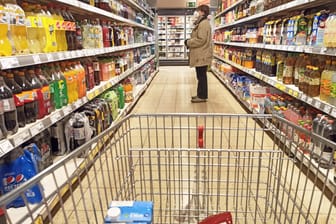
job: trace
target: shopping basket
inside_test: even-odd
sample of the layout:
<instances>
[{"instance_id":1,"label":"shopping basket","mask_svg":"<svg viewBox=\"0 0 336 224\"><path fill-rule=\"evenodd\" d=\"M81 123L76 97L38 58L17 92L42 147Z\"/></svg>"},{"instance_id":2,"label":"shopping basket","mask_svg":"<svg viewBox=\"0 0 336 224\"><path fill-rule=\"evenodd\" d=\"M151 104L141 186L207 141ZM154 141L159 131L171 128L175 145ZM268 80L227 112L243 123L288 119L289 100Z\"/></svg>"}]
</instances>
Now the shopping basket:
<instances>
[{"instance_id":1,"label":"shopping basket","mask_svg":"<svg viewBox=\"0 0 336 224\"><path fill-rule=\"evenodd\" d=\"M310 155L314 153L316 147L327 146L335 150L335 144L288 122L281 118L263 115L193 114L154 114L150 115L129 115L95 138L11 192L1 197L0 206L4 211L9 223L103 223L110 203L119 200L154 201L154 212L153 223L171 224L176 223L213 223L205 221L219 214L229 214L233 223L336 223L335 196L336 189L331 177L334 173L329 169L322 169ZM30 188L37 185L43 192L43 200L38 204L28 204L24 193ZM27 204L21 208L7 208L5 206L20 195ZM302 141L302 135L310 141Z\"/></svg>"}]
</instances>

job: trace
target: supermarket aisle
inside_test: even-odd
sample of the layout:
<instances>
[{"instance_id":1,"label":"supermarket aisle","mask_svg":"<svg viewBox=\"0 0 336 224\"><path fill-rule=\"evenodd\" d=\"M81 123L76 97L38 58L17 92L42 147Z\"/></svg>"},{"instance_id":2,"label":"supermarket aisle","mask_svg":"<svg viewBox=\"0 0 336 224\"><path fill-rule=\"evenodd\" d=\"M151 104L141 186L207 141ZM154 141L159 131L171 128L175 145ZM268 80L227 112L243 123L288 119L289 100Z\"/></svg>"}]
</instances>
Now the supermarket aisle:
<instances>
[{"instance_id":1,"label":"supermarket aisle","mask_svg":"<svg viewBox=\"0 0 336 224\"><path fill-rule=\"evenodd\" d=\"M149 87L131 113L209 113L246 113L245 111L230 93L211 73L208 73L208 78L209 98L207 103L191 103L190 100L191 96L195 95L197 84L196 75L194 69L195 68L170 66L172 67L160 67L160 71L155 78Z\"/></svg>"}]
</instances>

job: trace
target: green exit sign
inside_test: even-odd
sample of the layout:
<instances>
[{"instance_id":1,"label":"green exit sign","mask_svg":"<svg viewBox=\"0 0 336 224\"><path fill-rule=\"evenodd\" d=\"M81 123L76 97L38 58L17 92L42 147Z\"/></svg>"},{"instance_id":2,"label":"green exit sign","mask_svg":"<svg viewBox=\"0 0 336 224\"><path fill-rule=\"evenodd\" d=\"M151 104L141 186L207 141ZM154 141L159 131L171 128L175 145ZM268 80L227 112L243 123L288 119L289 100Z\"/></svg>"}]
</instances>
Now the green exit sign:
<instances>
[{"instance_id":1,"label":"green exit sign","mask_svg":"<svg viewBox=\"0 0 336 224\"><path fill-rule=\"evenodd\" d=\"M187 2L187 7L190 8L195 8L196 6L196 2Z\"/></svg>"}]
</instances>

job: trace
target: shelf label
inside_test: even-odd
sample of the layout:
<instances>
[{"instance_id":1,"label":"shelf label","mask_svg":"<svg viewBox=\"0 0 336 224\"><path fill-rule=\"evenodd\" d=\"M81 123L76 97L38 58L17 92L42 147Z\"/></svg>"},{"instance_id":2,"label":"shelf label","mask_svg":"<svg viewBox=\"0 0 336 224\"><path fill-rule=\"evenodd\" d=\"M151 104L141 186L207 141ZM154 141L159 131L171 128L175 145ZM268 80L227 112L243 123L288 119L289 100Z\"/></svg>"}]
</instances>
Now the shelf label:
<instances>
[{"instance_id":1,"label":"shelf label","mask_svg":"<svg viewBox=\"0 0 336 224\"><path fill-rule=\"evenodd\" d=\"M62 52L58 52L57 55L58 55L58 59L62 60L63 58L64 60L64 53Z\"/></svg>"},{"instance_id":2,"label":"shelf label","mask_svg":"<svg viewBox=\"0 0 336 224\"><path fill-rule=\"evenodd\" d=\"M0 151L1 149L0 156L1 156L12 150L14 148L12 144L11 144L9 140L5 139L6 140L1 141L0 146Z\"/></svg>"},{"instance_id":3,"label":"shelf label","mask_svg":"<svg viewBox=\"0 0 336 224\"><path fill-rule=\"evenodd\" d=\"M51 123L53 124L57 122L57 121L61 119L61 113L58 111L54 112L50 117Z\"/></svg>"},{"instance_id":4,"label":"shelf label","mask_svg":"<svg viewBox=\"0 0 336 224\"><path fill-rule=\"evenodd\" d=\"M82 106L82 104L83 104L81 99L78 99L74 104L76 108L78 108Z\"/></svg>"},{"instance_id":5,"label":"shelf label","mask_svg":"<svg viewBox=\"0 0 336 224\"><path fill-rule=\"evenodd\" d=\"M331 106L330 106L326 104L324 104L324 106L323 111L329 114L331 110Z\"/></svg>"},{"instance_id":6,"label":"shelf label","mask_svg":"<svg viewBox=\"0 0 336 224\"><path fill-rule=\"evenodd\" d=\"M320 52L320 54L325 54L325 53L327 50L327 48L323 47L321 47Z\"/></svg>"},{"instance_id":7,"label":"shelf label","mask_svg":"<svg viewBox=\"0 0 336 224\"><path fill-rule=\"evenodd\" d=\"M109 80L106 85L106 89L108 89L112 87L112 84Z\"/></svg>"},{"instance_id":8,"label":"shelf label","mask_svg":"<svg viewBox=\"0 0 336 224\"><path fill-rule=\"evenodd\" d=\"M63 109L63 110L65 114L66 115L70 114L72 112L72 108L71 105L68 105L68 106Z\"/></svg>"},{"instance_id":9,"label":"shelf label","mask_svg":"<svg viewBox=\"0 0 336 224\"><path fill-rule=\"evenodd\" d=\"M95 96L94 97L94 92L92 91L93 92L89 92L87 96L89 100L93 99Z\"/></svg>"},{"instance_id":10,"label":"shelf label","mask_svg":"<svg viewBox=\"0 0 336 224\"><path fill-rule=\"evenodd\" d=\"M8 69L14 67L19 66L19 62L17 58L15 57L7 57L9 58L5 58L1 59L1 69Z\"/></svg>"},{"instance_id":11,"label":"shelf label","mask_svg":"<svg viewBox=\"0 0 336 224\"><path fill-rule=\"evenodd\" d=\"M77 52L78 51L71 51L70 53L72 57L73 58L74 58L78 57Z\"/></svg>"},{"instance_id":12,"label":"shelf label","mask_svg":"<svg viewBox=\"0 0 336 224\"><path fill-rule=\"evenodd\" d=\"M313 47L305 47L304 52L308 53L312 53L313 51Z\"/></svg>"},{"instance_id":13,"label":"shelf label","mask_svg":"<svg viewBox=\"0 0 336 224\"><path fill-rule=\"evenodd\" d=\"M296 51L296 47L294 46L288 46L288 51Z\"/></svg>"},{"instance_id":14,"label":"shelf label","mask_svg":"<svg viewBox=\"0 0 336 224\"><path fill-rule=\"evenodd\" d=\"M103 92L100 88L98 90L97 88L94 92L95 97L97 97L99 94Z\"/></svg>"},{"instance_id":15,"label":"shelf label","mask_svg":"<svg viewBox=\"0 0 336 224\"><path fill-rule=\"evenodd\" d=\"M32 56L33 58L34 64L40 64L41 62L40 56L38 55L34 55Z\"/></svg>"},{"instance_id":16,"label":"shelf label","mask_svg":"<svg viewBox=\"0 0 336 224\"><path fill-rule=\"evenodd\" d=\"M333 108L331 112L331 114L335 119L336 117L336 108Z\"/></svg>"},{"instance_id":17,"label":"shelf label","mask_svg":"<svg viewBox=\"0 0 336 224\"><path fill-rule=\"evenodd\" d=\"M301 95L301 100L303 101L307 101L307 96L304 94Z\"/></svg>"},{"instance_id":18,"label":"shelf label","mask_svg":"<svg viewBox=\"0 0 336 224\"><path fill-rule=\"evenodd\" d=\"M288 94L293 96L293 90L292 89L288 89Z\"/></svg>"},{"instance_id":19,"label":"shelf label","mask_svg":"<svg viewBox=\"0 0 336 224\"><path fill-rule=\"evenodd\" d=\"M20 145L26 141L30 138L30 134L29 131L22 131L22 132L14 136L16 137L14 138L13 139L15 146L19 146Z\"/></svg>"},{"instance_id":20,"label":"shelf label","mask_svg":"<svg viewBox=\"0 0 336 224\"><path fill-rule=\"evenodd\" d=\"M31 127L30 130L31 136L34 136L41 132L44 128L44 126L42 122L38 122L38 123Z\"/></svg>"},{"instance_id":21,"label":"shelf label","mask_svg":"<svg viewBox=\"0 0 336 224\"><path fill-rule=\"evenodd\" d=\"M293 96L297 98L299 97L299 92L293 90Z\"/></svg>"},{"instance_id":22,"label":"shelf label","mask_svg":"<svg viewBox=\"0 0 336 224\"><path fill-rule=\"evenodd\" d=\"M47 56L47 60L50 61L54 61L54 59L53 55L49 53L50 54L45 55Z\"/></svg>"},{"instance_id":23,"label":"shelf label","mask_svg":"<svg viewBox=\"0 0 336 224\"><path fill-rule=\"evenodd\" d=\"M307 98L307 103L312 105L313 99L314 98L308 97Z\"/></svg>"},{"instance_id":24,"label":"shelf label","mask_svg":"<svg viewBox=\"0 0 336 224\"><path fill-rule=\"evenodd\" d=\"M71 53L68 51L65 52L65 56L67 59L71 58Z\"/></svg>"},{"instance_id":25,"label":"shelf label","mask_svg":"<svg viewBox=\"0 0 336 224\"><path fill-rule=\"evenodd\" d=\"M317 100L315 100L314 105L316 108L320 109L321 105L321 101Z\"/></svg>"}]
</instances>

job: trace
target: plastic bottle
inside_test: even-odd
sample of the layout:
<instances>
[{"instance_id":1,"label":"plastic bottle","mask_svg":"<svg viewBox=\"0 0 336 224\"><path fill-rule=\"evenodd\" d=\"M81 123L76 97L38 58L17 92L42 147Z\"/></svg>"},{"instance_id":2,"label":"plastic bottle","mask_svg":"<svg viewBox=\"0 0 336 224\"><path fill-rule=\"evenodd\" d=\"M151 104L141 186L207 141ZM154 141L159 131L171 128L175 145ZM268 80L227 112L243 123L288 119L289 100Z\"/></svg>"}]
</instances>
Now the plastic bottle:
<instances>
[{"instance_id":1,"label":"plastic bottle","mask_svg":"<svg viewBox=\"0 0 336 224\"><path fill-rule=\"evenodd\" d=\"M336 42L335 38L336 30L335 25L336 27L336 14L333 14L332 19L330 22L329 33L330 35L328 47L332 48L336 48Z\"/></svg>"},{"instance_id":2,"label":"plastic bottle","mask_svg":"<svg viewBox=\"0 0 336 224\"><path fill-rule=\"evenodd\" d=\"M50 90L49 83L46 77L46 76L43 75L42 70L40 66L37 66L35 70L36 77L37 77L42 85L42 89L41 90L43 98L43 103L44 103L43 107L44 109L44 113L45 115L49 115L53 110L51 105Z\"/></svg>"},{"instance_id":3,"label":"plastic bottle","mask_svg":"<svg viewBox=\"0 0 336 224\"><path fill-rule=\"evenodd\" d=\"M23 70L22 70L15 73L14 74L14 78L15 80L19 85L22 89L22 93L24 96L24 108L26 120L26 124L35 122L37 118L36 104L37 104L36 100L33 93L33 89L30 82L27 80L26 79L25 74Z\"/></svg>"},{"instance_id":4,"label":"plastic bottle","mask_svg":"<svg viewBox=\"0 0 336 224\"><path fill-rule=\"evenodd\" d=\"M68 47L65 35L65 27L64 25L66 22L61 13L60 9L55 8L51 8L54 6L50 5L52 6L49 6L50 12L54 21L55 25L55 33L57 45L57 51L64 51L68 50Z\"/></svg>"},{"instance_id":5,"label":"plastic bottle","mask_svg":"<svg viewBox=\"0 0 336 224\"><path fill-rule=\"evenodd\" d=\"M83 64L86 71L86 75L85 80L86 78L86 83L87 91L93 89L95 85L94 71L93 64L92 60L89 58L87 58L82 60L82 64Z\"/></svg>"},{"instance_id":6,"label":"plastic bottle","mask_svg":"<svg viewBox=\"0 0 336 224\"><path fill-rule=\"evenodd\" d=\"M25 112L24 107L24 96L22 92L22 88L18 85L14 79L14 74L10 71L7 73L3 72L3 76L6 77L5 81L7 85L10 89L12 91L16 108L17 112L18 122L19 127L24 127L26 124Z\"/></svg>"},{"instance_id":7,"label":"plastic bottle","mask_svg":"<svg viewBox=\"0 0 336 224\"><path fill-rule=\"evenodd\" d=\"M42 90L42 85L40 81L36 76L35 74L35 70L33 68L29 68L26 74L26 79L31 83L33 90L33 94L36 100L37 119L39 119L43 118L46 114L46 110L45 106L44 101Z\"/></svg>"},{"instance_id":8,"label":"plastic bottle","mask_svg":"<svg viewBox=\"0 0 336 224\"><path fill-rule=\"evenodd\" d=\"M110 31L108 26L106 22L106 21L103 20L102 23L103 40L103 46L106 47L110 47L111 45Z\"/></svg>"},{"instance_id":9,"label":"plastic bottle","mask_svg":"<svg viewBox=\"0 0 336 224\"><path fill-rule=\"evenodd\" d=\"M76 67L78 71L77 82L78 80L78 98L81 98L85 96L86 94L86 83L85 74L85 70L80 61L77 61L76 63Z\"/></svg>"},{"instance_id":10,"label":"plastic bottle","mask_svg":"<svg viewBox=\"0 0 336 224\"><path fill-rule=\"evenodd\" d=\"M9 88L6 84L3 77L1 75L0 78L0 100L1 108L3 108L3 113L5 128L0 128L7 131L6 133L10 135L11 135L17 132L18 128L18 124L17 113L15 104L13 96L13 94Z\"/></svg>"},{"instance_id":11,"label":"plastic bottle","mask_svg":"<svg viewBox=\"0 0 336 224\"><path fill-rule=\"evenodd\" d=\"M53 154L58 156L63 155L66 153L66 149L64 131L64 123L61 121L51 126L51 144L52 152Z\"/></svg>"},{"instance_id":12,"label":"plastic bottle","mask_svg":"<svg viewBox=\"0 0 336 224\"><path fill-rule=\"evenodd\" d=\"M335 106L336 106L336 62L334 59L332 62L332 66L330 68L331 83L330 94L329 99L328 97L327 102Z\"/></svg>"},{"instance_id":13,"label":"plastic bottle","mask_svg":"<svg viewBox=\"0 0 336 224\"><path fill-rule=\"evenodd\" d=\"M47 34L45 28L44 28L42 18L40 13L41 11L41 6L39 5L34 5L33 10L34 18L38 19L37 20L36 27L35 31L36 30L39 43L41 51L41 52L45 52L45 51L47 44Z\"/></svg>"},{"instance_id":14,"label":"plastic bottle","mask_svg":"<svg viewBox=\"0 0 336 224\"><path fill-rule=\"evenodd\" d=\"M27 3L23 3L23 8L25 12L26 16L27 34L28 45L30 53L34 54L39 53L43 52L42 51L40 44L38 33L38 25L39 27L38 19L34 12L33 13L33 8L34 6Z\"/></svg>"},{"instance_id":15,"label":"plastic bottle","mask_svg":"<svg viewBox=\"0 0 336 224\"><path fill-rule=\"evenodd\" d=\"M98 19L93 22L93 30L95 39L94 48L102 48L104 47L103 38L103 33L102 28L99 22L99 19Z\"/></svg>"},{"instance_id":16,"label":"plastic bottle","mask_svg":"<svg viewBox=\"0 0 336 224\"><path fill-rule=\"evenodd\" d=\"M119 85L117 89L117 96L118 94L119 104L118 102L119 109L123 109L125 105L125 93L124 89L122 85Z\"/></svg>"},{"instance_id":17,"label":"plastic bottle","mask_svg":"<svg viewBox=\"0 0 336 224\"><path fill-rule=\"evenodd\" d=\"M29 53L27 37L27 30L25 22L25 14L21 7L17 4L16 0L2 0L5 5L5 10L8 14L10 19L10 23L9 27L10 31L10 38L11 36L13 54L27 54Z\"/></svg>"},{"instance_id":18,"label":"plastic bottle","mask_svg":"<svg viewBox=\"0 0 336 224\"><path fill-rule=\"evenodd\" d=\"M5 7L0 1L0 14L2 15L0 18L0 56L8 56L12 55L12 46L8 37L9 29L8 31L9 24L8 17L4 15L7 13Z\"/></svg>"},{"instance_id":19,"label":"plastic bottle","mask_svg":"<svg viewBox=\"0 0 336 224\"><path fill-rule=\"evenodd\" d=\"M93 67L94 73L95 85L99 85L100 83L100 67L99 62L97 58L94 58L93 61Z\"/></svg>"},{"instance_id":20,"label":"plastic bottle","mask_svg":"<svg viewBox=\"0 0 336 224\"><path fill-rule=\"evenodd\" d=\"M301 65L303 62L304 58L304 54L300 54L297 60L296 61L294 69L294 85L298 86L299 84L299 71L302 66Z\"/></svg>"},{"instance_id":21,"label":"plastic bottle","mask_svg":"<svg viewBox=\"0 0 336 224\"><path fill-rule=\"evenodd\" d=\"M58 76L58 74L54 65L52 64L49 65L44 67L45 72L50 74L47 78L49 82L49 86L51 95L51 99L53 106L54 104L55 109L59 109L62 108L63 104L63 100L62 95L60 88L60 80Z\"/></svg>"},{"instance_id":22,"label":"plastic bottle","mask_svg":"<svg viewBox=\"0 0 336 224\"><path fill-rule=\"evenodd\" d=\"M79 89L78 85L79 81L78 78L80 71L81 70L77 69L76 64L75 62L69 62L68 65L68 67L71 73L71 75L73 79L73 85L72 89L73 93L73 102L75 102L78 98Z\"/></svg>"},{"instance_id":23,"label":"plastic bottle","mask_svg":"<svg viewBox=\"0 0 336 224\"><path fill-rule=\"evenodd\" d=\"M76 33L75 46L77 50L79 50L83 49L83 42L82 29L80 25L80 22L78 21L77 20L75 24L76 26Z\"/></svg>"},{"instance_id":24,"label":"plastic bottle","mask_svg":"<svg viewBox=\"0 0 336 224\"><path fill-rule=\"evenodd\" d=\"M73 84L75 80L73 78L72 73L69 68L67 63L66 62L62 62L60 63L61 67L61 70L64 76L66 85L67 86L67 90L68 102L70 104L74 102L74 94L73 96L74 89L73 91L74 86Z\"/></svg>"},{"instance_id":25,"label":"plastic bottle","mask_svg":"<svg viewBox=\"0 0 336 224\"><path fill-rule=\"evenodd\" d=\"M329 58L326 62L326 66L321 75L321 79L320 94L320 99L324 101L328 101L326 100L330 97L331 85L331 76L332 74L330 70L331 65L331 61Z\"/></svg>"},{"instance_id":26,"label":"plastic bottle","mask_svg":"<svg viewBox=\"0 0 336 224\"><path fill-rule=\"evenodd\" d=\"M322 151L321 156L319 159L320 166L323 168L330 169L334 167L333 160L333 148L322 144L321 149ZM334 120L326 120L325 124L323 125L322 134L323 137L332 141L335 141L335 133Z\"/></svg>"},{"instance_id":27,"label":"plastic bottle","mask_svg":"<svg viewBox=\"0 0 336 224\"><path fill-rule=\"evenodd\" d=\"M294 79L293 81L294 75L293 77L294 71L294 67L296 59L295 60L294 54L290 53L289 53L287 58L285 62L284 70L283 75L283 83L286 84L293 84Z\"/></svg>"},{"instance_id":28,"label":"plastic bottle","mask_svg":"<svg viewBox=\"0 0 336 224\"><path fill-rule=\"evenodd\" d=\"M55 28L55 23L54 19L51 14L48 10L46 6L38 6L38 8L39 12L37 14L40 19L41 17L42 24L44 28L44 32L46 40L45 49L44 47L43 52L47 53L49 52L53 52L57 51L57 44Z\"/></svg>"},{"instance_id":29,"label":"plastic bottle","mask_svg":"<svg viewBox=\"0 0 336 224\"><path fill-rule=\"evenodd\" d=\"M60 96L60 100L62 104L62 106L66 106L69 102L68 90L67 81L59 63L55 63L55 68L57 76L58 83L58 87Z\"/></svg>"},{"instance_id":30,"label":"plastic bottle","mask_svg":"<svg viewBox=\"0 0 336 224\"><path fill-rule=\"evenodd\" d=\"M324 41L327 42L328 40L324 38L324 34L325 30L326 20L328 19L328 15L327 13L323 11L319 17L319 20L316 39L316 46L318 46L322 47L324 43Z\"/></svg>"},{"instance_id":31,"label":"plastic bottle","mask_svg":"<svg viewBox=\"0 0 336 224\"><path fill-rule=\"evenodd\" d=\"M87 19L84 19L81 23L81 27L83 42L83 47L84 49L88 49L92 48L92 36L90 32L90 26L91 28L90 24L89 24Z\"/></svg>"},{"instance_id":32,"label":"plastic bottle","mask_svg":"<svg viewBox=\"0 0 336 224\"><path fill-rule=\"evenodd\" d=\"M306 45L307 36L308 30L308 20L306 16L302 13L299 17L297 21L297 28L295 41L295 45L299 46Z\"/></svg>"},{"instance_id":33,"label":"plastic bottle","mask_svg":"<svg viewBox=\"0 0 336 224\"><path fill-rule=\"evenodd\" d=\"M63 9L62 12L63 16L68 22L67 21L66 35L66 39L68 47L68 50L73 50L77 49L76 46L76 40L77 36L76 35L76 21L71 13L68 9Z\"/></svg>"}]
</instances>

